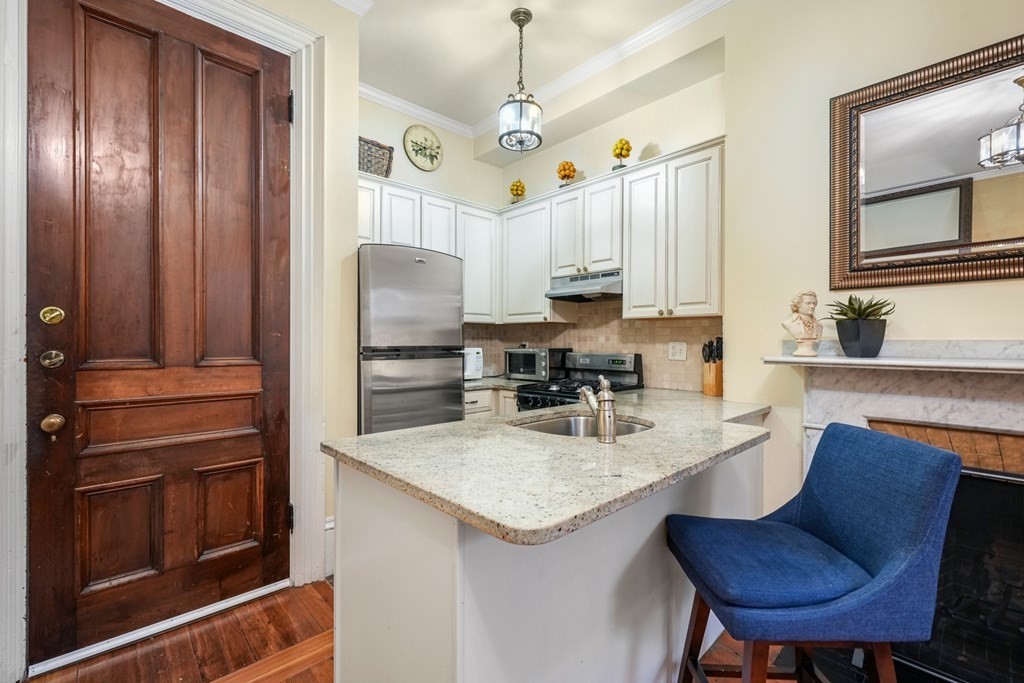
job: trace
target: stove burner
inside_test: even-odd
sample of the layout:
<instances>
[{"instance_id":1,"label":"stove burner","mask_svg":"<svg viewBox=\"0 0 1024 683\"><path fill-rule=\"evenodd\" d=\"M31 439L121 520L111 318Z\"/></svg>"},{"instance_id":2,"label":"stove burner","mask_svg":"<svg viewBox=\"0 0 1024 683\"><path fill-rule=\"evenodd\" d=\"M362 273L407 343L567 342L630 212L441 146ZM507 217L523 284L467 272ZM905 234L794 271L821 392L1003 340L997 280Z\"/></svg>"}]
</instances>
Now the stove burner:
<instances>
[{"instance_id":1,"label":"stove burner","mask_svg":"<svg viewBox=\"0 0 1024 683\"><path fill-rule=\"evenodd\" d=\"M548 392L554 392L562 394L568 393L571 394L578 394L579 390L584 386L590 386L594 391L598 389L599 382L595 380L578 380L563 379L554 383L544 384L535 388L538 390Z\"/></svg>"}]
</instances>

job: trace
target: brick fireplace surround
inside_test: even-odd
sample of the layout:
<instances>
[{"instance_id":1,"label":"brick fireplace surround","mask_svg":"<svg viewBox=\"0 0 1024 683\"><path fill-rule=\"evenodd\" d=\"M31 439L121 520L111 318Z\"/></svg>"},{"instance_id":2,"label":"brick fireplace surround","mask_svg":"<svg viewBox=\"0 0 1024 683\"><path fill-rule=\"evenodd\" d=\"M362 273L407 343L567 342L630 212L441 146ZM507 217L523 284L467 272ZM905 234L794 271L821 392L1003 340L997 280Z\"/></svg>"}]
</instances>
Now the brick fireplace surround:
<instances>
[{"instance_id":1,"label":"brick fireplace surround","mask_svg":"<svg viewBox=\"0 0 1024 683\"><path fill-rule=\"evenodd\" d=\"M803 362L791 357L792 345L784 345L783 355L765 358L765 363L804 365L804 463L809 466L822 429L830 422L842 422L893 433L955 451L963 458L965 469L953 506L941 565L933 637L928 643L893 644L901 683L948 681L975 683L1024 683L1024 341L887 341L878 359L845 359L836 342L823 341L819 348L819 358ZM858 658L849 651L830 651L815 655L815 663L833 683L859 683L867 678L853 662Z\"/></svg>"}]
</instances>

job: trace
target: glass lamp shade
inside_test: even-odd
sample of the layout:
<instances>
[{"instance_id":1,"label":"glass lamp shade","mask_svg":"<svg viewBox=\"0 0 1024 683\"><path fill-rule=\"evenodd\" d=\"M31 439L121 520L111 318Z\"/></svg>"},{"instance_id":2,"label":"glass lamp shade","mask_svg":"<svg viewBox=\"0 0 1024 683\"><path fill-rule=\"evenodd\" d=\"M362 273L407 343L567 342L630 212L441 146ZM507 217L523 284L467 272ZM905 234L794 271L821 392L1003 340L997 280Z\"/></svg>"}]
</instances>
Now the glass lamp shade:
<instances>
[{"instance_id":1,"label":"glass lamp shade","mask_svg":"<svg viewBox=\"0 0 1024 683\"><path fill-rule=\"evenodd\" d=\"M539 147L542 141L542 108L530 95L519 93L515 95L510 95L508 101L499 108L498 117L499 143L501 147L514 151L525 152Z\"/></svg>"},{"instance_id":2,"label":"glass lamp shade","mask_svg":"<svg viewBox=\"0 0 1024 683\"><path fill-rule=\"evenodd\" d=\"M1024 162L1024 115L989 133L979 138L979 165L985 168L991 168L1011 165Z\"/></svg>"}]
</instances>

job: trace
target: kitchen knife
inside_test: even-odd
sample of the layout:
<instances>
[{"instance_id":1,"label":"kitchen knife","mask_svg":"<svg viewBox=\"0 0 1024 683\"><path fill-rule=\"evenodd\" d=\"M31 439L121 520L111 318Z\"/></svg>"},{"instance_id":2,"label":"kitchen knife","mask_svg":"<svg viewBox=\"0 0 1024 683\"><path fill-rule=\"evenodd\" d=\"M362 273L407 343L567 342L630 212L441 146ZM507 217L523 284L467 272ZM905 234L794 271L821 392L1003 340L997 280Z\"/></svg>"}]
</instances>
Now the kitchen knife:
<instances>
[{"instance_id":1,"label":"kitchen knife","mask_svg":"<svg viewBox=\"0 0 1024 683\"><path fill-rule=\"evenodd\" d=\"M715 359L719 362L723 360L723 339L721 336L717 336L715 342L715 346L714 355Z\"/></svg>"},{"instance_id":2,"label":"kitchen knife","mask_svg":"<svg viewBox=\"0 0 1024 683\"><path fill-rule=\"evenodd\" d=\"M708 342L705 342L702 347L702 354L704 363L709 363L711 360L711 349Z\"/></svg>"}]
</instances>

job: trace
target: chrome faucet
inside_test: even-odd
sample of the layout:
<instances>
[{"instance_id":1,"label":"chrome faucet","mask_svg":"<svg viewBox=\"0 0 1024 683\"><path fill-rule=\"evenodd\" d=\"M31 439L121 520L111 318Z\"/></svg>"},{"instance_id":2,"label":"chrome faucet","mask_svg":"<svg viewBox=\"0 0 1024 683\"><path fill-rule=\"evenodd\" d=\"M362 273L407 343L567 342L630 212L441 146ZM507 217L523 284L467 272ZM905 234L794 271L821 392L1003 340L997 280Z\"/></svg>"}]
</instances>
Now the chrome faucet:
<instances>
[{"instance_id":1,"label":"chrome faucet","mask_svg":"<svg viewBox=\"0 0 1024 683\"><path fill-rule=\"evenodd\" d=\"M610 388L611 384L603 375L598 377L599 383L599 390L596 396L590 386L581 387L579 394L580 400L586 402L595 415L597 420L598 442L603 443L615 443L617 419L614 394Z\"/></svg>"}]
</instances>

